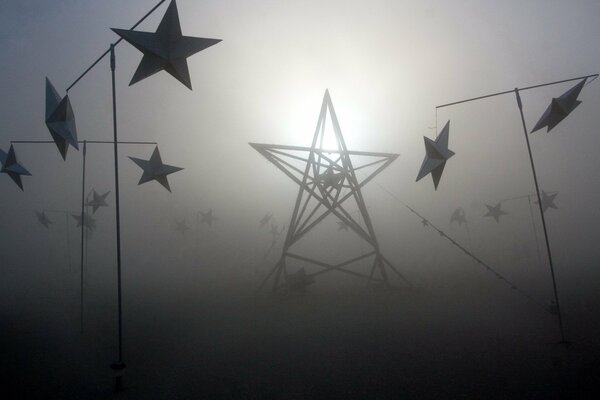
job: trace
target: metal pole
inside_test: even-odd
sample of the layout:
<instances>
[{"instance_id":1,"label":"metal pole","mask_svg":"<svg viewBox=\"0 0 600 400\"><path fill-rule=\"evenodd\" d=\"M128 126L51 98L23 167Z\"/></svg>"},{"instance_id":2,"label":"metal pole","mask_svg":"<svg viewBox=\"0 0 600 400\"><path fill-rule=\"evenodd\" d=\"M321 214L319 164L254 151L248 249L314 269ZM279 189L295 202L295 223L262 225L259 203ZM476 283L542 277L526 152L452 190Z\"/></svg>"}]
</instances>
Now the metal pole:
<instances>
[{"instance_id":1,"label":"metal pole","mask_svg":"<svg viewBox=\"0 0 600 400\"><path fill-rule=\"evenodd\" d=\"M118 163L117 117L116 108L115 59L114 44L111 44L110 51L110 62L112 90L113 122L114 144L115 183L116 229L117 273L118 303L118 362L111 364L111 368L117 373L115 380L115 391L122 391L122 375L125 365L122 360L122 293L121 270L121 249L120 226L119 182Z\"/></svg>"},{"instance_id":2,"label":"metal pole","mask_svg":"<svg viewBox=\"0 0 600 400\"><path fill-rule=\"evenodd\" d=\"M561 343L565 344L568 343L565 336L557 289L556 280L547 230L540 193L538 182L531 149L528 132L524 116L522 104L518 88L515 88L514 90L524 132L532 171L541 218L544 235L548 257L550 271L552 279L554 298L561 336Z\"/></svg>"},{"instance_id":3,"label":"metal pole","mask_svg":"<svg viewBox=\"0 0 600 400\"><path fill-rule=\"evenodd\" d=\"M83 155L82 180L81 205L81 235L80 258L80 328L82 334L83 332L84 301L84 249L85 237L84 239L85 231L85 189L86 167L86 140L83 143L82 157Z\"/></svg>"},{"instance_id":4,"label":"metal pole","mask_svg":"<svg viewBox=\"0 0 600 400\"><path fill-rule=\"evenodd\" d=\"M541 256L540 253L539 244L535 222L533 210L533 208L531 204L531 196L528 196L528 200L531 217L534 236L536 244L536 249L538 261L538 266L542 266Z\"/></svg>"}]
</instances>

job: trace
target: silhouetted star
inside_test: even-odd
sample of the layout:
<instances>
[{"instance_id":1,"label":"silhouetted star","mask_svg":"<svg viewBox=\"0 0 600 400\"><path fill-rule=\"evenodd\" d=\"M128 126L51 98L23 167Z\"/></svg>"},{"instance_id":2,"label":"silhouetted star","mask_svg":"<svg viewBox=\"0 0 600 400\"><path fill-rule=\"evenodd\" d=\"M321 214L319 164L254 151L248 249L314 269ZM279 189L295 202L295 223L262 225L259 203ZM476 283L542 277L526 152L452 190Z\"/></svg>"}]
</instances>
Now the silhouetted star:
<instances>
[{"instance_id":1,"label":"silhouetted star","mask_svg":"<svg viewBox=\"0 0 600 400\"><path fill-rule=\"evenodd\" d=\"M190 227L186 224L185 219L181 221L176 221L176 226L175 230L179 232L183 235L185 234L185 233L189 228Z\"/></svg>"},{"instance_id":2,"label":"silhouetted star","mask_svg":"<svg viewBox=\"0 0 600 400\"><path fill-rule=\"evenodd\" d=\"M53 222L49 220L44 211L41 212L35 211L35 212L38 222L46 228L49 228L49 225Z\"/></svg>"},{"instance_id":3,"label":"silhouetted star","mask_svg":"<svg viewBox=\"0 0 600 400\"><path fill-rule=\"evenodd\" d=\"M486 204L486 206L488 209L487 213L483 216L487 216L492 217L497 221L495 222L499 222L499 218L501 215L505 215L509 214L500 209L501 205L501 203L499 203L495 206L491 206Z\"/></svg>"},{"instance_id":4,"label":"silhouetted star","mask_svg":"<svg viewBox=\"0 0 600 400\"><path fill-rule=\"evenodd\" d=\"M557 209L559 208L555 205L554 200L558 194L558 192L557 192L553 194L548 194L544 191L542 190L541 202L542 206L542 211L545 212L549 208ZM538 204L537 200L534 204Z\"/></svg>"},{"instance_id":5,"label":"silhouetted star","mask_svg":"<svg viewBox=\"0 0 600 400\"><path fill-rule=\"evenodd\" d=\"M155 33L112 28L112 30L143 53L143 57L129 85L131 85L160 71L165 70L191 90L192 86L186 58L221 41L220 39L214 39L183 36L181 30L180 23L175 0L172 0L165 13Z\"/></svg>"},{"instance_id":6,"label":"silhouetted star","mask_svg":"<svg viewBox=\"0 0 600 400\"><path fill-rule=\"evenodd\" d=\"M202 214L201 221L199 222L209 224L207 225L212 226L212 222L216 220L218 220L218 218L214 217L212 211L212 209L211 209L207 212L200 212L201 216Z\"/></svg>"},{"instance_id":7,"label":"silhouetted star","mask_svg":"<svg viewBox=\"0 0 600 400\"><path fill-rule=\"evenodd\" d=\"M429 225L429 221L425 219L421 219L423 220L421 221L424 227L430 226Z\"/></svg>"},{"instance_id":8,"label":"silhouetted star","mask_svg":"<svg viewBox=\"0 0 600 400\"><path fill-rule=\"evenodd\" d=\"M66 156L69 144L78 150L78 145L77 132L73 110L68 95L61 98L48 78L46 78L46 100L45 123L63 159L66 160Z\"/></svg>"},{"instance_id":9,"label":"silhouetted star","mask_svg":"<svg viewBox=\"0 0 600 400\"><path fill-rule=\"evenodd\" d=\"M345 230L343 231L348 231L349 229L349 228L348 224L343 221L337 221L338 227L338 231Z\"/></svg>"},{"instance_id":10,"label":"silhouetted star","mask_svg":"<svg viewBox=\"0 0 600 400\"><path fill-rule=\"evenodd\" d=\"M93 207L93 213L95 213L99 207L107 207L108 205L105 200L108 195L111 192L109 191L101 195L97 195L99 194L93 189L93 193L92 194L93 198L86 203L84 205Z\"/></svg>"},{"instance_id":11,"label":"silhouetted star","mask_svg":"<svg viewBox=\"0 0 600 400\"><path fill-rule=\"evenodd\" d=\"M170 192L170 187L166 176L184 169L182 168L164 164L162 162L158 147L156 147L150 159L151 160L144 160L132 157L128 157L136 163L139 167L143 169L143 174L138 184L139 185L154 180L158 182Z\"/></svg>"},{"instance_id":12,"label":"silhouetted star","mask_svg":"<svg viewBox=\"0 0 600 400\"><path fill-rule=\"evenodd\" d=\"M17 184L22 191L24 190L21 178L21 174L22 175L32 176L17 160L13 145L11 145L9 149L8 153L6 153L0 149L0 161L1 167L0 172L3 173L8 174L11 179Z\"/></svg>"},{"instance_id":13,"label":"silhouetted star","mask_svg":"<svg viewBox=\"0 0 600 400\"><path fill-rule=\"evenodd\" d=\"M453 213L450 220L450 224L455 221L460 225L458 226L462 226L463 223L467 224L466 216L466 212L461 208L457 208Z\"/></svg>"},{"instance_id":14,"label":"silhouetted star","mask_svg":"<svg viewBox=\"0 0 600 400\"><path fill-rule=\"evenodd\" d=\"M434 141L424 136L425 147L426 149L426 154L417 177L416 181L418 181L431 172L435 190L437 188L447 160L452 157L455 153L448 149L449 135L449 120L440 133Z\"/></svg>"},{"instance_id":15,"label":"silhouetted star","mask_svg":"<svg viewBox=\"0 0 600 400\"><path fill-rule=\"evenodd\" d=\"M265 216L259 221L260 225L261 228L267 224L271 219L272 218L272 214L265 214Z\"/></svg>"},{"instance_id":16,"label":"silhouetted star","mask_svg":"<svg viewBox=\"0 0 600 400\"><path fill-rule=\"evenodd\" d=\"M72 214L72 216L77 222L77 227L81 227L82 225L87 229L91 231L95 230L96 224L96 220L88 214L86 213L84 218L82 218L81 214Z\"/></svg>"},{"instance_id":17,"label":"silhouetted star","mask_svg":"<svg viewBox=\"0 0 600 400\"><path fill-rule=\"evenodd\" d=\"M550 104L531 132L532 133L547 126L547 132L548 132L561 122L565 118L582 102L577 99L587 79L582 79L579 83L557 98L553 98Z\"/></svg>"}]
</instances>

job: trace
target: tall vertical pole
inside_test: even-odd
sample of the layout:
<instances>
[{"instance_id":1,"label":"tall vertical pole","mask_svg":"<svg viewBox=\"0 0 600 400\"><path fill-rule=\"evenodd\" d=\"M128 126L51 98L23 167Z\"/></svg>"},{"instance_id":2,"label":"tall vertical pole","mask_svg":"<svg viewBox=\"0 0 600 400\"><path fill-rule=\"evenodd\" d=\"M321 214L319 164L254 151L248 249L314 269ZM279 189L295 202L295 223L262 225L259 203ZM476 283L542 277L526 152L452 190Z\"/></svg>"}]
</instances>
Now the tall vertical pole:
<instances>
[{"instance_id":1,"label":"tall vertical pole","mask_svg":"<svg viewBox=\"0 0 600 400\"><path fill-rule=\"evenodd\" d=\"M561 312L560 308L555 275L553 263L547 230L540 193L539 187L530 145L529 136L524 116L522 103L518 88L514 88L516 99L519 110L527 146L536 191L543 229L547 252L553 287L554 298L561 336L561 343L565 344L568 343L565 336Z\"/></svg>"},{"instance_id":2,"label":"tall vertical pole","mask_svg":"<svg viewBox=\"0 0 600 400\"><path fill-rule=\"evenodd\" d=\"M533 212L533 208L531 204L531 196L527 196L528 200L530 211L532 222L533 231L536 244L536 251L538 260L538 264L541 268L542 263L541 258L539 246L539 243L537 235L535 221Z\"/></svg>"},{"instance_id":3,"label":"tall vertical pole","mask_svg":"<svg viewBox=\"0 0 600 400\"><path fill-rule=\"evenodd\" d=\"M120 227L119 183L118 162L118 144L117 125L116 102L116 94L115 71L116 67L115 59L114 44L110 45L110 60L112 91L113 121L114 145L115 182L116 229L117 273L118 301L118 359L116 363L111 364L111 368L116 371L115 386L115 391L122 391L122 375L125 365L122 360L122 297L121 266L121 250Z\"/></svg>"},{"instance_id":4,"label":"tall vertical pole","mask_svg":"<svg viewBox=\"0 0 600 400\"><path fill-rule=\"evenodd\" d=\"M81 234L80 257L80 329L83 333L84 300L84 250L86 221L85 208L85 189L86 167L86 142L84 139L83 144L83 154L82 181L81 204Z\"/></svg>"}]
</instances>

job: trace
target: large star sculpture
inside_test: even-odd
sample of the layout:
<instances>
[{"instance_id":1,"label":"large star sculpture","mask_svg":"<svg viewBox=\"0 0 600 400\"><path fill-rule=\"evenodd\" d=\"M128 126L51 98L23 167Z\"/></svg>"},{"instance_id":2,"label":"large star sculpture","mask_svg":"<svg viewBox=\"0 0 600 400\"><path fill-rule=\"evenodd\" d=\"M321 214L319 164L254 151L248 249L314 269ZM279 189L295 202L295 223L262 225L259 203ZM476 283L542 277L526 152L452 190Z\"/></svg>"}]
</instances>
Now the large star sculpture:
<instances>
[{"instance_id":1,"label":"large star sculpture","mask_svg":"<svg viewBox=\"0 0 600 400\"><path fill-rule=\"evenodd\" d=\"M547 133L551 130L570 114L581 102L577 99L587 79L584 79L576 85L557 98L553 98L551 102L531 132L532 133L545 127L547 127Z\"/></svg>"},{"instance_id":2,"label":"large star sculpture","mask_svg":"<svg viewBox=\"0 0 600 400\"><path fill-rule=\"evenodd\" d=\"M186 223L184 218L182 221L176 221L176 226L175 230L183 235L184 235L187 230L189 230L189 226Z\"/></svg>"},{"instance_id":3,"label":"large star sculpture","mask_svg":"<svg viewBox=\"0 0 600 400\"><path fill-rule=\"evenodd\" d=\"M457 222L461 227L463 223L467 224L466 216L466 212L461 208L457 208L453 213L450 219L450 224L454 223L452 222Z\"/></svg>"},{"instance_id":4,"label":"large star sculpture","mask_svg":"<svg viewBox=\"0 0 600 400\"><path fill-rule=\"evenodd\" d=\"M41 212L35 211L36 217L39 223L45 227L45 228L49 228L49 227L52 222L46 215L44 211Z\"/></svg>"},{"instance_id":5,"label":"large star sculpture","mask_svg":"<svg viewBox=\"0 0 600 400\"><path fill-rule=\"evenodd\" d=\"M288 270L287 263L291 260L301 261L325 269L306 275L313 276L317 274L333 271L345 273L366 279L371 283L388 282L387 267L394 271L406 281L381 253L369 214L362 195L361 189L396 159L399 155L388 153L379 153L348 150L339 125L329 92L325 91L316 130L310 147L250 143L251 146L295 182L299 187L297 199L288 228L281 256L278 262L262 283L261 287L273 276L273 290L280 288L280 278L285 277L284 287L294 274ZM295 244L321 222L331 214L369 244L371 249L361 256L352 258L339 264L330 264L294 253L292 249ZM356 261L370 259L371 271L365 274L347 268ZM356 217L351 214L355 209L359 212Z\"/></svg>"},{"instance_id":6,"label":"large star sculpture","mask_svg":"<svg viewBox=\"0 0 600 400\"><path fill-rule=\"evenodd\" d=\"M96 227L96 220L88 214L86 213L83 218L80 214L72 214L72 217L76 220L77 224L77 228L82 226L89 230L89 231L93 231Z\"/></svg>"},{"instance_id":7,"label":"large star sculpture","mask_svg":"<svg viewBox=\"0 0 600 400\"><path fill-rule=\"evenodd\" d=\"M167 175L183 170L183 168L173 166L165 164L163 164L158 147L158 145L154 150L149 160L145 160L132 157L128 157L142 169L143 169L143 174L139 181L138 185L154 180L158 182L170 192L171 192L170 186L167 177Z\"/></svg>"},{"instance_id":8,"label":"large star sculpture","mask_svg":"<svg viewBox=\"0 0 600 400\"><path fill-rule=\"evenodd\" d=\"M486 206L488 210L486 214L483 216L489 217L493 217L497 223L498 222L501 215L507 215L508 213L502 210L501 209L501 202L494 206L491 206L486 204Z\"/></svg>"},{"instance_id":9,"label":"large star sculpture","mask_svg":"<svg viewBox=\"0 0 600 400\"><path fill-rule=\"evenodd\" d=\"M186 58L221 41L217 39L190 37L182 35L176 2L172 0L167 9L155 33L112 28L112 30L143 53L143 57L130 83L132 85L162 70L167 72L191 90L192 86Z\"/></svg>"},{"instance_id":10,"label":"large star sculpture","mask_svg":"<svg viewBox=\"0 0 600 400\"><path fill-rule=\"evenodd\" d=\"M542 190L541 202L542 206L542 212L544 212L545 213L548 208L558 209L558 208L554 202L554 201L558 194L558 192L553 193L549 194ZM538 204L537 200L534 204Z\"/></svg>"},{"instance_id":11,"label":"large star sculpture","mask_svg":"<svg viewBox=\"0 0 600 400\"><path fill-rule=\"evenodd\" d=\"M201 223L205 223L209 226L212 226L213 221L219 220L218 219L218 218L213 216L213 212L211 208L208 212L200 212L201 216L200 224Z\"/></svg>"},{"instance_id":12,"label":"large star sculpture","mask_svg":"<svg viewBox=\"0 0 600 400\"><path fill-rule=\"evenodd\" d=\"M8 175L19 187L22 191L24 190L22 181L21 176L25 175L30 176L32 175L19 163L18 163L13 145L11 145L7 154L0 148L0 166L1 164L0 172Z\"/></svg>"},{"instance_id":13,"label":"large star sculpture","mask_svg":"<svg viewBox=\"0 0 600 400\"><path fill-rule=\"evenodd\" d=\"M87 201L85 204L87 206L91 206L92 208L93 213L94 213L101 207L108 207L108 204L106 203L106 199L110 191L107 192L101 195L100 195L93 189L92 195L92 199Z\"/></svg>"},{"instance_id":14,"label":"large star sculpture","mask_svg":"<svg viewBox=\"0 0 600 400\"><path fill-rule=\"evenodd\" d=\"M65 161L69 144L77 150L79 149L74 113L68 96L66 94L62 99L48 78L46 78L46 99L45 122L48 129L63 159Z\"/></svg>"},{"instance_id":15,"label":"large star sculpture","mask_svg":"<svg viewBox=\"0 0 600 400\"><path fill-rule=\"evenodd\" d=\"M451 158L455 153L448 149L449 137L449 125L450 121L448 121L440 133L434 141L424 136L426 154L416 179L418 181L427 175L431 173L431 174L436 191L447 160Z\"/></svg>"}]
</instances>

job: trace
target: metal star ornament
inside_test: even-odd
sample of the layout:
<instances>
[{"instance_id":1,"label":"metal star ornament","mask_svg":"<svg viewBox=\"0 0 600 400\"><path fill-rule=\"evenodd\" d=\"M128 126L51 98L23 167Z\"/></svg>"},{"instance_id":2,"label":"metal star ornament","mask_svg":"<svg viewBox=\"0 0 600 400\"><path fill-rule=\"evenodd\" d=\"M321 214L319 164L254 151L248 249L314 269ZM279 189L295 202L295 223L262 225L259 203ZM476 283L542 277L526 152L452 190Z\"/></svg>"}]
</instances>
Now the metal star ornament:
<instances>
[{"instance_id":1,"label":"metal star ornament","mask_svg":"<svg viewBox=\"0 0 600 400\"><path fill-rule=\"evenodd\" d=\"M212 222L218 219L219 218L214 217L213 214L212 209L211 209L207 212L200 212L201 216L202 216L200 222L201 223L205 223L209 226L212 226Z\"/></svg>"},{"instance_id":2,"label":"metal star ornament","mask_svg":"<svg viewBox=\"0 0 600 400\"><path fill-rule=\"evenodd\" d=\"M265 214L265 215L259 222L261 228L265 226L272 218L272 214Z\"/></svg>"},{"instance_id":3,"label":"metal star ornament","mask_svg":"<svg viewBox=\"0 0 600 400\"><path fill-rule=\"evenodd\" d=\"M86 202L85 205L93 207L92 211L95 213L99 207L108 207L108 204L106 203L106 199L110 191L107 192L101 195L99 195L93 188L92 199Z\"/></svg>"},{"instance_id":4,"label":"metal star ornament","mask_svg":"<svg viewBox=\"0 0 600 400\"><path fill-rule=\"evenodd\" d=\"M66 160L67 151L69 144L79 151L77 133L74 114L68 95L66 94L62 99L48 78L46 78L46 99L45 122L48 129L63 159Z\"/></svg>"},{"instance_id":5,"label":"metal star ornament","mask_svg":"<svg viewBox=\"0 0 600 400\"><path fill-rule=\"evenodd\" d=\"M46 228L49 228L49 225L53 223L51 222L53 221L49 220L44 211L40 212L36 211L35 212L38 222Z\"/></svg>"},{"instance_id":6,"label":"metal star ornament","mask_svg":"<svg viewBox=\"0 0 600 400\"><path fill-rule=\"evenodd\" d=\"M176 226L175 230L179 232L180 232L183 236L188 229L189 231L189 226L186 224L185 219L181 221L176 221Z\"/></svg>"},{"instance_id":7,"label":"metal star ornament","mask_svg":"<svg viewBox=\"0 0 600 400\"><path fill-rule=\"evenodd\" d=\"M167 72L191 90L192 86L186 59L196 53L220 42L220 39L215 39L191 37L182 35L176 2L172 0L167 9L155 33L112 28L112 30L143 53L143 57L130 83L132 85L162 70Z\"/></svg>"},{"instance_id":8,"label":"metal star ornament","mask_svg":"<svg viewBox=\"0 0 600 400\"><path fill-rule=\"evenodd\" d=\"M551 194L549 194L542 190L541 202L542 206L542 211L545 213L548 208L558 209L558 208L554 202L554 201L558 194L558 192ZM537 200L534 204L538 204Z\"/></svg>"},{"instance_id":9,"label":"metal star ornament","mask_svg":"<svg viewBox=\"0 0 600 400\"><path fill-rule=\"evenodd\" d=\"M72 216L77 222L77 227L81 227L83 225L84 227L90 231L93 231L96 227L96 220L88 214L84 214L84 217L81 216L81 214L72 214Z\"/></svg>"},{"instance_id":10,"label":"metal star ornament","mask_svg":"<svg viewBox=\"0 0 600 400\"><path fill-rule=\"evenodd\" d=\"M486 214L483 216L489 217L493 217L497 223L498 222L501 215L507 215L508 213L502 210L501 209L501 203L499 203L495 206L491 206L486 204L486 206L488 210Z\"/></svg>"},{"instance_id":11,"label":"metal star ornament","mask_svg":"<svg viewBox=\"0 0 600 400\"><path fill-rule=\"evenodd\" d=\"M452 222L457 222L461 227L463 223L467 224L466 216L466 212L461 208L457 208L453 213L450 219L450 224L454 223Z\"/></svg>"},{"instance_id":12,"label":"metal star ornament","mask_svg":"<svg viewBox=\"0 0 600 400\"><path fill-rule=\"evenodd\" d=\"M128 157L142 169L143 169L143 174L139 181L138 185L154 180L158 182L170 192L171 190L167 179L167 175L183 170L183 168L168 165L163 163L157 146L154 150L149 160L145 160L132 157Z\"/></svg>"},{"instance_id":13,"label":"metal star ornament","mask_svg":"<svg viewBox=\"0 0 600 400\"><path fill-rule=\"evenodd\" d=\"M22 175L31 176L31 175L17 160L13 145L11 145L9 149L8 153L6 153L0 149L0 161L1 167L0 172L8 175L19 187L22 191L24 190L21 177Z\"/></svg>"},{"instance_id":14,"label":"metal star ornament","mask_svg":"<svg viewBox=\"0 0 600 400\"><path fill-rule=\"evenodd\" d=\"M448 121L440 133L434 141L424 136L426 154L416 179L418 181L427 175L431 173L431 174L436 191L447 160L451 158L455 153L448 149L449 135L449 125L450 121Z\"/></svg>"},{"instance_id":15,"label":"metal star ornament","mask_svg":"<svg viewBox=\"0 0 600 400\"><path fill-rule=\"evenodd\" d=\"M570 114L582 101L576 100L585 84L587 78L586 78L557 98L553 98L542 116L530 133L532 133L545 127L547 127L547 133L551 130Z\"/></svg>"}]
</instances>

